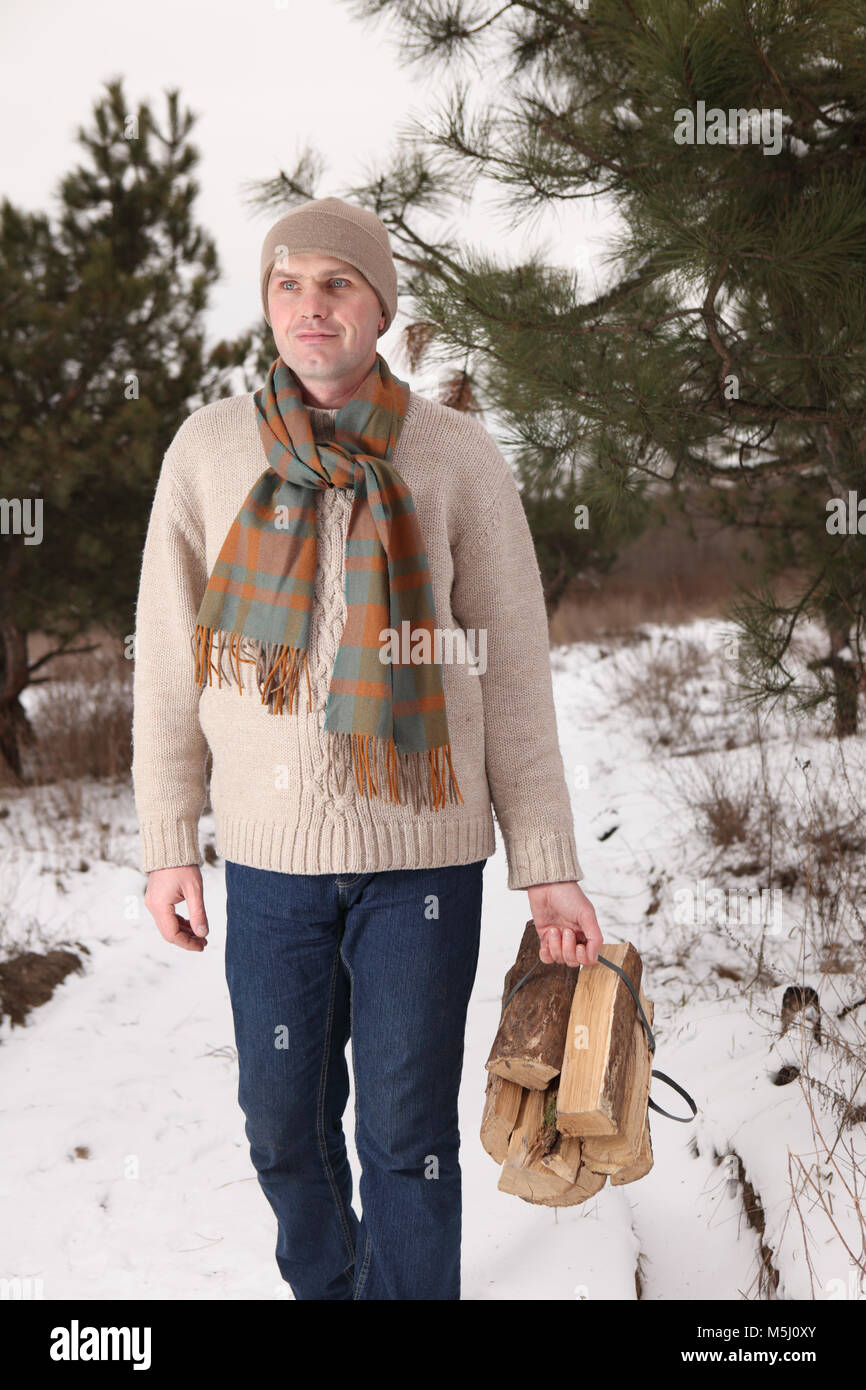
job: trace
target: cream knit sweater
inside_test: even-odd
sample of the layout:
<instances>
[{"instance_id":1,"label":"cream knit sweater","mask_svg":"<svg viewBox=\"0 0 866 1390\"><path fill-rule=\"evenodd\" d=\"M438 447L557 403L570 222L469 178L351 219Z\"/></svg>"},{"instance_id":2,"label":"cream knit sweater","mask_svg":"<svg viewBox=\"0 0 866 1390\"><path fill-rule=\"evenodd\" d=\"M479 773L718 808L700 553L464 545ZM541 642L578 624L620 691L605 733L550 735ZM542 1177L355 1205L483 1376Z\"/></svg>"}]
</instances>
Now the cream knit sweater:
<instances>
[{"instance_id":1,"label":"cream knit sweater","mask_svg":"<svg viewBox=\"0 0 866 1390\"><path fill-rule=\"evenodd\" d=\"M446 659L441 666L454 772L464 799L435 811L357 795L351 771L342 789L327 785L325 713L329 681L346 616L343 565L352 491L329 488L316 493L318 562L308 655L312 710L305 678L300 681L297 712L272 715L261 703L252 667L242 667L244 686L196 687L190 636L211 569L240 504L265 467L252 393L229 397L199 408L184 421L167 450L158 480L144 549L136 616L132 768L143 871L202 862L197 827L207 799L205 765L209 746L212 754L211 793L218 854L229 860L280 872L346 874L469 863L492 855L496 845L491 800L503 836L510 890L581 877L553 704L546 615L534 546L512 470L479 421L413 392L392 461L413 493L431 575L437 628L464 629L477 656L479 630L486 629L486 672ZM316 438L332 437L335 411L310 409Z\"/></svg>"}]
</instances>

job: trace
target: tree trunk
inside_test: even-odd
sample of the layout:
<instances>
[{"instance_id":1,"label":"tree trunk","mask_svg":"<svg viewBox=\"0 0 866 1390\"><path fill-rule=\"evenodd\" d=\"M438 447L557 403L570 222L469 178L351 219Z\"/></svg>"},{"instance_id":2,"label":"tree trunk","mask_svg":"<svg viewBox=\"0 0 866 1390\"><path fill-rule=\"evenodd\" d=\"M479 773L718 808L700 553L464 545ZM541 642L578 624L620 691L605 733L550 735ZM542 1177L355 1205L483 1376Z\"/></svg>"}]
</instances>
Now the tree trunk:
<instances>
[{"instance_id":1,"label":"tree trunk","mask_svg":"<svg viewBox=\"0 0 866 1390\"><path fill-rule=\"evenodd\" d=\"M841 738L856 734L858 723L858 710L859 674L855 663L840 656L833 656L828 661L834 681L835 729L837 737Z\"/></svg>"},{"instance_id":2,"label":"tree trunk","mask_svg":"<svg viewBox=\"0 0 866 1390\"><path fill-rule=\"evenodd\" d=\"M857 706L860 680L863 673L849 655L843 653L849 651L850 616L844 608L827 607L823 615L829 638L830 652L823 664L831 670L834 684L835 730L837 737L841 738L856 734L858 718Z\"/></svg>"},{"instance_id":3,"label":"tree trunk","mask_svg":"<svg viewBox=\"0 0 866 1390\"><path fill-rule=\"evenodd\" d=\"M19 629L11 619L3 619L0 623L0 755L17 780L22 778L21 743L34 740L33 730L18 697L28 684L28 667L26 634Z\"/></svg>"},{"instance_id":4,"label":"tree trunk","mask_svg":"<svg viewBox=\"0 0 866 1390\"><path fill-rule=\"evenodd\" d=\"M552 576L542 574L542 580L543 594L548 622L552 619L559 605L568 586L571 577L566 567L564 560L560 560L559 568L556 574Z\"/></svg>"}]
</instances>

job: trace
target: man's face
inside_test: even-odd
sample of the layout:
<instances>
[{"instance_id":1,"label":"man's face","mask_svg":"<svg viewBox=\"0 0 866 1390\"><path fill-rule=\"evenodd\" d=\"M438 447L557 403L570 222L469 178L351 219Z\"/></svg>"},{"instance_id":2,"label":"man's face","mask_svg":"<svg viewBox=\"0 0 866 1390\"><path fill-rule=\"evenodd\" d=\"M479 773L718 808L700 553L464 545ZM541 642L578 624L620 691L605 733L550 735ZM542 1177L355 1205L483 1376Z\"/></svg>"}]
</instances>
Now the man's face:
<instances>
[{"instance_id":1,"label":"man's face","mask_svg":"<svg viewBox=\"0 0 866 1390\"><path fill-rule=\"evenodd\" d=\"M308 252L281 256L275 263L268 284L269 317L280 356L304 384L309 383L313 393L324 387L336 388L343 384L353 391L374 362L379 331L386 319L375 290L358 269L331 255Z\"/></svg>"}]
</instances>

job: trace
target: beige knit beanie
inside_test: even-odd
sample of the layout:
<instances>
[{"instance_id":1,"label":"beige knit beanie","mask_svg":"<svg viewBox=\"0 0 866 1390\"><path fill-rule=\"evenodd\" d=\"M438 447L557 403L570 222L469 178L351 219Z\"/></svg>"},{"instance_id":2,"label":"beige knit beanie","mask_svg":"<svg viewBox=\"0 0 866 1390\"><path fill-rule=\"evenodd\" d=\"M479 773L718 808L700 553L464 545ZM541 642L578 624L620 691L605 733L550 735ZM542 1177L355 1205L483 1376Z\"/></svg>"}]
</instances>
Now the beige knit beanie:
<instances>
[{"instance_id":1,"label":"beige knit beanie","mask_svg":"<svg viewBox=\"0 0 866 1390\"><path fill-rule=\"evenodd\" d=\"M294 253L315 252L333 255L358 269L375 289L387 319L378 336L387 331L397 311L397 279L387 228L372 211L350 204L335 196L306 202L281 217L267 232L261 253L261 291L266 321L270 324L268 309L268 283L276 258L276 249L281 248L281 258Z\"/></svg>"}]
</instances>

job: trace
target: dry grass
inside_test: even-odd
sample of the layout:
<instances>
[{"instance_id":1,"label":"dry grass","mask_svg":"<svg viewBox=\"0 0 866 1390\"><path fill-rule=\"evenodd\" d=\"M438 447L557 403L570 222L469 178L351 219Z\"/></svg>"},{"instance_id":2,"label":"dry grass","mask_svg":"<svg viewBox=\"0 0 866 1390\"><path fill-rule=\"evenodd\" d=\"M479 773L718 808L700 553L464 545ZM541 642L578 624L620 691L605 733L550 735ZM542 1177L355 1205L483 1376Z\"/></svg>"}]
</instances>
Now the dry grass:
<instances>
[{"instance_id":1,"label":"dry grass","mask_svg":"<svg viewBox=\"0 0 866 1390\"><path fill-rule=\"evenodd\" d=\"M81 797L71 784L81 779L128 780L131 761L132 741L132 662L125 659L122 642L96 634L96 638L82 639L81 645L93 640L100 642L97 652L60 658L43 669L52 679L30 689L28 710L35 740L22 746L23 782L18 784L6 766L0 766L0 787L7 788L67 784L62 794L70 814L76 811ZM43 644L38 639L31 644L30 660L36 659Z\"/></svg>"},{"instance_id":2,"label":"dry grass","mask_svg":"<svg viewBox=\"0 0 866 1390\"><path fill-rule=\"evenodd\" d=\"M772 721L726 703L723 657L701 642L655 633L642 642L633 640L617 653L613 698L634 713L636 726L653 751L673 803L684 811L684 849L692 874L724 893L727 905L718 923L738 955L737 971L712 970L733 980L751 1015L765 1025L769 1059L781 1041L780 1003L792 986L819 997L820 1032L804 1011L796 1014L785 1033L786 1065L776 1071L776 1085L799 1083L812 1128L812 1140L789 1155L790 1203L773 1252L762 1242L758 1297L774 1297L776 1288L764 1277L777 1264L785 1230L804 1251L815 1296L828 1296L817 1286L816 1266L827 1276L827 1230L837 1232L838 1284L866 1275L866 1177L863 1129L866 1119L866 753L862 739L836 740L827 721L811 720L812 738L827 741L819 756L797 753L804 722L777 712ZM690 961L706 958L707 923L697 915L666 924L669 958L688 970L693 987L701 982ZM773 910L743 928L737 905L751 893L762 899L765 889L773 893ZM786 900L777 920L775 895Z\"/></svg>"},{"instance_id":3,"label":"dry grass","mask_svg":"<svg viewBox=\"0 0 866 1390\"><path fill-rule=\"evenodd\" d=\"M706 692L704 678L710 664L710 651L699 642L673 640L649 656L643 644L625 649L619 659L615 692L618 704L628 706L642 723L653 747L681 749L699 739L704 731L699 708L700 695Z\"/></svg>"},{"instance_id":4,"label":"dry grass","mask_svg":"<svg viewBox=\"0 0 866 1390\"><path fill-rule=\"evenodd\" d=\"M697 619L723 616L732 593L731 586L720 576L714 574L701 581L685 583L678 579L644 586L615 576L605 580L599 588L580 590L564 598L550 620L549 627L552 645L561 645L627 635L642 625L652 623L675 626Z\"/></svg>"},{"instance_id":5,"label":"dry grass","mask_svg":"<svg viewBox=\"0 0 866 1390\"><path fill-rule=\"evenodd\" d=\"M26 698L33 739L22 746L22 779L18 781L4 764L0 768L0 855L5 901L11 901L12 868L39 862L39 872L53 872L59 887L68 872L86 872L88 863L99 858L116 862L124 856L118 852L115 803L126 794L130 781L132 709L132 663L125 659L123 643L98 633L79 643L99 642L97 651L62 658L43 669L53 679L31 689ZM30 649L30 661L38 659L46 645L37 638Z\"/></svg>"},{"instance_id":6,"label":"dry grass","mask_svg":"<svg viewBox=\"0 0 866 1390\"><path fill-rule=\"evenodd\" d=\"M862 1088L866 1070L866 804L862 746L840 742L830 772L819 778L805 761L792 785L805 789L793 797L781 774L773 787L767 770L766 748L758 735L759 767L750 771L729 759L679 778L680 794L695 816L715 857L714 882L758 872L767 883L798 890L788 928L772 945L764 923L757 940L744 936L736 945L754 968L742 991L757 987L754 1008L768 1019L768 1044L779 1038L778 985L795 983L808 993L813 980L820 1011L820 1031L804 1013L797 1013L787 1035L796 1050L796 1063L785 1069L787 1082L798 1080L810 1119L813 1141L804 1152L788 1154L791 1204L781 1233L795 1214L815 1297L828 1295L817 1285L812 1255L818 1253L813 1214L818 1207L837 1234L840 1252L839 1285L866 1275L866 1205L864 1201L863 1130L866 1114ZM858 1233L854 1241L840 1223L840 1204L854 1213ZM797 964L782 976L785 960ZM826 1252L821 1252L822 1267L826 1270Z\"/></svg>"},{"instance_id":7,"label":"dry grass","mask_svg":"<svg viewBox=\"0 0 866 1390\"><path fill-rule=\"evenodd\" d=\"M608 573L593 581L581 582L562 601L548 624L553 646L627 635L641 625L650 623L675 626L700 618L725 618L739 585L750 585L755 578L754 565L741 553L742 537L733 530L717 531L705 523L693 535L682 519L672 518L665 525L655 525L622 550ZM780 576L777 582L780 595L789 596L797 591L798 576L794 573Z\"/></svg>"},{"instance_id":8,"label":"dry grass","mask_svg":"<svg viewBox=\"0 0 866 1390\"><path fill-rule=\"evenodd\" d=\"M749 844L754 849L756 807L751 786L731 786L720 768L702 768L698 773L697 786L693 786L689 802L696 815L700 830L712 845L725 849L737 844Z\"/></svg>"},{"instance_id":9,"label":"dry grass","mask_svg":"<svg viewBox=\"0 0 866 1390\"><path fill-rule=\"evenodd\" d=\"M653 751L663 750L679 758L714 749L723 750L739 746L750 734L750 725L735 708L732 699L733 688L720 679L720 653L706 637L683 637L676 632L635 633L617 643L616 674L610 691L618 707L627 707Z\"/></svg>"}]
</instances>

